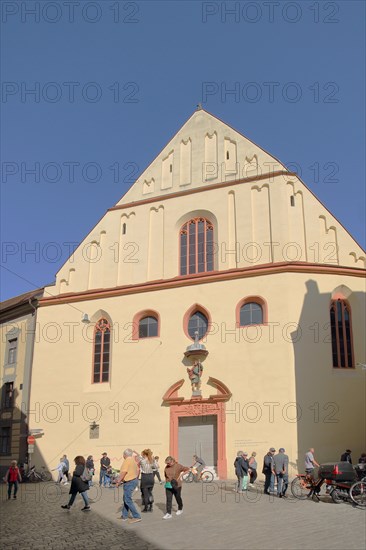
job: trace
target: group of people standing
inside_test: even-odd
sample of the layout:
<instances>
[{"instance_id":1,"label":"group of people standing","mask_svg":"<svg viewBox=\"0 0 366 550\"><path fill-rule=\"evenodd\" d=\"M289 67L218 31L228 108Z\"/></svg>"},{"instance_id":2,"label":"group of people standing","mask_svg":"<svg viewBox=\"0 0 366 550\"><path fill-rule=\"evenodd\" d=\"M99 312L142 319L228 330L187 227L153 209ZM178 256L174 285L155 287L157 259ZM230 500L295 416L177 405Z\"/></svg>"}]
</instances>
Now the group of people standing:
<instances>
[{"instance_id":1,"label":"group of people standing","mask_svg":"<svg viewBox=\"0 0 366 550\"><path fill-rule=\"evenodd\" d=\"M288 469L289 459L285 452L285 448L280 448L277 454L275 448L271 447L265 457L264 455L262 472L265 476L264 491L265 494L273 494L275 481L277 479L277 496L280 498L286 498L286 493L288 486ZM248 484L253 487L254 483L257 478L257 470L258 466L255 451L248 459L248 453L242 451L238 451L237 456L234 463L235 471L238 480L236 492L241 493L247 490Z\"/></svg>"},{"instance_id":2,"label":"group of people standing","mask_svg":"<svg viewBox=\"0 0 366 550\"><path fill-rule=\"evenodd\" d=\"M235 473L237 477L238 481L236 492L241 493L247 490L248 484L254 487L254 483L257 478L257 467L256 452L253 452L250 458L248 458L248 453L242 451L238 451L237 456L234 463Z\"/></svg>"}]
</instances>

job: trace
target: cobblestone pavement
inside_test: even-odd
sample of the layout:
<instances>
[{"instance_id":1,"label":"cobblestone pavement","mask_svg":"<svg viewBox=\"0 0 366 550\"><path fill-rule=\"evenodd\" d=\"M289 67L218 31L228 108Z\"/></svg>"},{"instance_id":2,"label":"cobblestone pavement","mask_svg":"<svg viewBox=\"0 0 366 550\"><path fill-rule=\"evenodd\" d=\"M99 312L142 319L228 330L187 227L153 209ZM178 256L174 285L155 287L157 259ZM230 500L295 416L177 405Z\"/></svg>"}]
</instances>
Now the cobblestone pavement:
<instances>
[{"instance_id":1,"label":"cobblestone pavement","mask_svg":"<svg viewBox=\"0 0 366 550\"><path fill-rule=\"evenodd\" d=\"M264 496L259 485L257 490L251 489L245 496L234 494L234 482L219 482L210 484L185 484L183 488L184 514L178 517L174 512L171 520L161 521L166 509L164 487L156 484L154 490L155 501L153 513L142 514L142 522L134 525L129 525L119 519L121 511L122 489L102 489L94 486L90 491L92 512L81 512L82 500L78 497L71 511L64 511L59 507L68 500L68 487L60 488L51 483L31 484L22 484L17 500L6 501L6 485L1 486L1 547L9 549L85 549L92 550L101 548L138 550L231 549L235 550L250 549L266 550L273 548L287 550L307 549L316 550L350 549L363 550L366 544L365 523L365 510L357 508L348 503L334 504L328 497L323 496L320 503ZM136 491L134 499L140 505L140 494Z\"/></svg>"}]
</instances>

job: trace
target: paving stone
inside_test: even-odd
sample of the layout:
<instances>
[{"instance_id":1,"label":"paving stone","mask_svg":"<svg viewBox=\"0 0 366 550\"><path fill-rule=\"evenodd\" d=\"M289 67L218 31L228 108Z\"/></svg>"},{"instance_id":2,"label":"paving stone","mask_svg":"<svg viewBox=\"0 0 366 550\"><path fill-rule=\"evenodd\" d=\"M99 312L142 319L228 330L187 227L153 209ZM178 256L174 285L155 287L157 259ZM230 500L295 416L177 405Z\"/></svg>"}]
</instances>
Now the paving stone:
<instances>
[{"instance_id":1,"label":"paving stone","mask_svg":"<svg viewBox=\"0 0 366 550\"><path fill-rule=\"evenodd\" d=\"M47 486L50 492L53 485L44 483L36 491L28 484L21 484L17 500L7 500L5 483L1 487L0 493L1 519L1 547L16 550L99 550L103 547L112 550L183 550L187 549L218 550L225 548L233 550L280 548L284 550L326 550L349 549L358 550L366 547L365 522L365 510L357 508L347 503L337 505L324 495L320 503L291 499L279 499L262 494L262 486L258 484L258 490L240 496L233 492L234 482L219 482L208 485L196 484L184 484L182 494L184 505L184 514L178 517L173 513L172 520L162 521L165 510L165 489L155 484L154 493L155 500L153 513L142 514L142 522L132 525L119 519L121 512L122 490L100 490L92 503L92 512L82 512L83 500L78 496L72 510L66 511L59 507L68 501L68 489L64 488L56 499L43 489ZM140 493L135 492L134 499L137 504L141 504Z\"/></svg>"}]
</instances>

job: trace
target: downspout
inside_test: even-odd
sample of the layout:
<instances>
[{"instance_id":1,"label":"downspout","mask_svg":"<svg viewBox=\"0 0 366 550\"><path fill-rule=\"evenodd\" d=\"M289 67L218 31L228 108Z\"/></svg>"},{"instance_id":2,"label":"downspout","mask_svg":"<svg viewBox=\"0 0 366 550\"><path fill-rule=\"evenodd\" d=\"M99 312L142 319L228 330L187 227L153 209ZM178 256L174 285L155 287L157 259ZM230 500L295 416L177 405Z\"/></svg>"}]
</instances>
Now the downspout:
<instances>
[{"instance_id":1,"label":"downspout","mask_svg":"<svg viewBox=\"0 0 366 550\"><path fill-rule=\"evenodd\" d=\"M32 372L34 349L36 325L37 308L32 304L32 298L29 298L28 302L29 306L33 309L33 313L31 313L31 318L29 330L27 336L27 341L30 337L29 346L28 363L25 369L25 378L23 381L23 388L27 391L23 391L22 400L22 406L21 411L25 416L24 420L24 424L26 429L25 437L29 436L29 412L30 402L31 384ZM28 458L28 470L31 465L31 459L26 447L26 454Z\"/></svg>"}]
</instances>

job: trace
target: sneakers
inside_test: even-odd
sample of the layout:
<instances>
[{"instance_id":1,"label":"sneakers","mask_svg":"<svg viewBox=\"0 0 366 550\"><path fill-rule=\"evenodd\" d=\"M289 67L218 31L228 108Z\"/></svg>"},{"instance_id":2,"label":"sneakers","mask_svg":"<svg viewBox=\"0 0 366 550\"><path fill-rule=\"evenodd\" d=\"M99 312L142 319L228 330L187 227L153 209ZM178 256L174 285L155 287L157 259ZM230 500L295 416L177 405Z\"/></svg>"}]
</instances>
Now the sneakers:
<instances>
[{"instance_id":1,"label":"sneakers","mask_svg":"<svg viewBox=\"0 0 366 550\"><path fill-rule=\"evenodd\" d=\"M67 503L66 505L62 505L61 508L66 509L68 509L69 511L70 507Z\"/></svg>"},{"instance_id":2,"label":"sneakers","mask_svg":"<svg viewBox=\"0 0 366 550\"><path fill-rule=\"evenodd\" d=\"M131 519L130 518L128 522L129 524L133 524L135 523L143 521L140 519L142 518L132 518Z\"/></svg>"},{"instance_id":3,"label":"sneakers","mask_svg":"<svg viewBox=\"0 0 366 550\"><path fill-rule=\"evenodd\" d=\"M128 521L129 518L127 517L120 516L120 518L119 519L123 521Z\"/></svg>"},{"instance_id":4,"label":"sneakers","mask_svg":"<svg viewBox=\"0 0 366 550\"><path fill-rule=\"evenodd\" d=\"M90 511L91 507L90 509L90 506L85 506L80 510L85 511Z\"/></svg>"},{"instance_id":5,"label":"sneakers","mask_svg":"<svg viewBox=\"0 0 366 550\"><path fill-rule=\"evenodd\" d=\"M167 513L163 516L162 520L163 518L163 520L172 519L172 515Z\"/></svg>"},{"instance_id":6,"label":"sneakers","mask_svg":"<svg viewBox=\"0 0 366 550\"><path fill-rule=\"evenodd\" d=\"M176 513L177 517L178 516L182 514L183 514L183 510L178 510Z\"/></svg>"}]
</instances>

